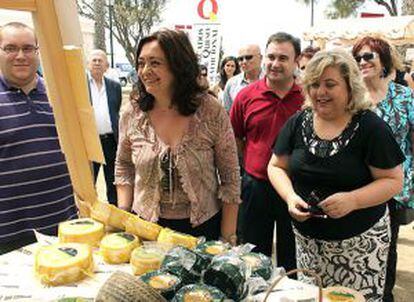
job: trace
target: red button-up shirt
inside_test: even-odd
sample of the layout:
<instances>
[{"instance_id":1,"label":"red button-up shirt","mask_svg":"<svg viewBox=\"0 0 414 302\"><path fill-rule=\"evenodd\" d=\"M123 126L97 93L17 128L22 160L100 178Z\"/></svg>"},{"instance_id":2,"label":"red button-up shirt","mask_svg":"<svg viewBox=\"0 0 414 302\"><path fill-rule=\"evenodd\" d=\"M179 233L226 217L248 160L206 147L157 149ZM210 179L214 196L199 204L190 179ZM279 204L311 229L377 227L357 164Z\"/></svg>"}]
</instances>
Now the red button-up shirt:
<instances>
[{"instance_id":1,"label":"red button-up shirt","mask_svg":"<svg viewBox=\"0 0 414 302\"><path fill-rule=\"evenodd\" d=\"M272 153L272 148L282 127L289 118L296 112L301 109L304 99L300 87L294 84L289 92L282 99L266 85L266 77L251 84L239 92L230 111L230 117L236 138L245 140L245 147L243 156L244 164L244 168L247 173L259 179L268 180L267 171L267 166Z\"/></svg>"}]
</instances>

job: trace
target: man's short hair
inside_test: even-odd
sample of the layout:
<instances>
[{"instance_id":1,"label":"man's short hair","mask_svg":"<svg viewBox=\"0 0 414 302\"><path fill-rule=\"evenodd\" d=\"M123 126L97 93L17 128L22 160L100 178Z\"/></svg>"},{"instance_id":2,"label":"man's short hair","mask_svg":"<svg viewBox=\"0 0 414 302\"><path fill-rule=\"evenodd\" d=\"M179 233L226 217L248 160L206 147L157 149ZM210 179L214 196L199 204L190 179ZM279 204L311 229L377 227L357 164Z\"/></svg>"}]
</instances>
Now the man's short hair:
<instances>
[{"instance_id":1,"label":"man's short hair","mask_svg":"<svg viewBox=\"0 0 414 302\"><path fill-rule=\"evenodd\" d=\"M269 37L266 45L266 49L270 43L280 43L287 42L291 43L294 48L295 54L295 58L297 58L301 53L301 44L300 39L297 38L285 32L277 32Z\"/></svg>"},{"instance_id":2,"label":"man's short hair","mask_svg":"<svg viewBox=\"0 0 414 302\"><path fill-rule=\"evenodd\" d=\"M17 29L27 29L31 31L35 37L35 42L37 45L37 39L34 29L29 26L21 22L10 22L5 24L1 26L0 27L0 43L2 40L2 33L5 28L9 27Z\"/></svg>"}]
</instances>

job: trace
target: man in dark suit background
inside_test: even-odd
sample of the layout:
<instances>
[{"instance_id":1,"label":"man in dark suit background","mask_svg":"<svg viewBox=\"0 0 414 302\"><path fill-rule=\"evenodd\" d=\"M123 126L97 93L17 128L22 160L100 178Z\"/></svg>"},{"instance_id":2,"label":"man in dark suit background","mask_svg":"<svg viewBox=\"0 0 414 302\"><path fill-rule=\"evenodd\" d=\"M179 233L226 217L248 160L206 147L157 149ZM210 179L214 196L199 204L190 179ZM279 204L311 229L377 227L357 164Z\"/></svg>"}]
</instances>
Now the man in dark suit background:
<instances>
[{"instance_id":1,"label":"man in dark suit background","mask_svg":"<svg viewBox=\"0 0 414 302\"><path fill-rule=\"evenodd\" d=\"M103 76L109 66L106 54L104 51L97 49L90 52L88 60L88 66L89 74L88 81L91 100L94 110L97 127L104 154L106 164L103 166L107 192L107 199L109 203L117 205L117 200L116 189L114 185L114 168L118 138L118 128L119 112L122 100L122 93L120 84ZM93 162L95 182L101 165L101 164Z\"/></svg>"}]
</instances>

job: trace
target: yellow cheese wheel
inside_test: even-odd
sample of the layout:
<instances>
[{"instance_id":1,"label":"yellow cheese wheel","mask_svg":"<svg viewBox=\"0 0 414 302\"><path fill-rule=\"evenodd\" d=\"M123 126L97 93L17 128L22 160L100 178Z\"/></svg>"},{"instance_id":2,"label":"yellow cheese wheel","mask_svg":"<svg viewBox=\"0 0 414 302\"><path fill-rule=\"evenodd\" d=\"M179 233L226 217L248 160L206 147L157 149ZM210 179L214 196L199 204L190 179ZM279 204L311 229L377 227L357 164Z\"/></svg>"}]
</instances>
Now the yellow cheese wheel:
<instances>
[{"instance_id":1,"label":"yellow cheese wheel","mask_svg":"<svg viewBox=\"0 0 414 302\"><path fill-rule=\"evenodd\" d=\"M58 285L76 282L82 279L86 276L92 274L94 264L90 245L77 243L59 243L53 245L40 247L35 254L35 272L42 282L49 285Z\"/></svg>"},{"instance_id":2,"label":"yellow cheese wheel","mask_svg":"<svg viewBox=\"0 0 414 302\"><path fill-rule=\"evenodd\" d=\"M132 267L133 273L136 275L141 275L151 271L159 269L164 258L165 253L161 249L145 247L146 246L140 246L133 250L131 256L130 263Z\"/></svg>"},{"instance_id":3,"label":"yellow cheese wheel","mask_svg":"<svg viewBox=\"0 0 414 302\"><path fill-rule=\"evenodd\" d=\"M139 241L138 237L133 234L123 232L106 235L103 239L100 244L100 250L102 255L105 262L113 264L117 264L122 263L129 262L132 251L139 245Z\"/></svg>"},{"instance_id":4,"label":"yellow cheese wheel","mask_svg":"<svg viewBox=\"0 0 414 302\"><path fill-rule=\"evenodd\" d=\"M324 301L329 302L364 302L366 301L363 295L357 291L353 289L345 287L340 286L336 286L334 287L330 287L323 289L323 293Z\"/></svg>"},{"instance_id":5,"label":"yellow cheese wheel","mask_svg":"<svg viewBox=\"0 0 414 302\"><path fill-rule=\"evenodd\" d=\"M99 246L100 241L104 235L104 225L101 223L89 218L82 218L59 223L58 234L59 240L61 243L70 242L85 243L93 246Z\"/></svg>"},{"instance_id":6,"label":"yellow cheese wheel","mask_svg":"<svg viewBox=\"0 0 414 302\"><path fill-rule=\"evenodd\" d=\"M146 221L135 215L130 215L126 222L125 223L126 232L132 233L140 237L141 238L152 241L156 241L160 232L162 228L162 227L157 224L150 222Z\"/></svg>"},{"instance_id":7,"label":"yellow cheese wheel","mask_svg":"<svg viewBox=\"0 0 414 302\"><path fill-rule=\"evenodd\" d=\"M194 249L198 243L198 239L195 237L185 234L177 232L167 228L163 228L165 229L162 229L158 237L157 241L161 243L170 244L174 246L179 246L177 245L183 246L190 249Z\"/></svg>"}]
</instances>

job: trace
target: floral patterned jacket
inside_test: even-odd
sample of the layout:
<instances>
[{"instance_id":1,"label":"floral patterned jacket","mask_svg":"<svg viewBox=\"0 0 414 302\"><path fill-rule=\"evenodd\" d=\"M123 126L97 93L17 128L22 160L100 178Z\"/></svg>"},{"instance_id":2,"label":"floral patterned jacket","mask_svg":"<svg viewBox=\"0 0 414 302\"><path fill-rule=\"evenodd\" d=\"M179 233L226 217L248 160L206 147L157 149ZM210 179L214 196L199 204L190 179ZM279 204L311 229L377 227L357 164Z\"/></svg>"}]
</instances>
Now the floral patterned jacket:
<instances>
[{"instance_id":1,"label":"floral patterned jacket","mask_svg":"<svg viewBox=\"0 0 414 302\"><path fill-rule=\"evenodd\" d=\"M202 224L217 213L221 208L221 202L230 203L240 203L240 177L236 143L233 131L227 114L224 109L215 98L207 94L200 94L201 104L191 119L189 130L175 150L176 167L180 176L179 184L187 195L191 205L190 221L195 226ZM161 191L160 182L162 175L160 164L160 155L164 150L166 146L157 136L146 112L141 111L137 104L129 103L120 120L120 134L115 170L115 184L130 185L134 187L133 210L144 219L155 222L159 219Z\"/></svg>"}]
</instances>

